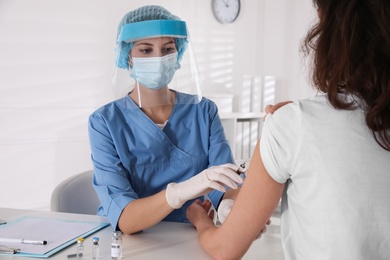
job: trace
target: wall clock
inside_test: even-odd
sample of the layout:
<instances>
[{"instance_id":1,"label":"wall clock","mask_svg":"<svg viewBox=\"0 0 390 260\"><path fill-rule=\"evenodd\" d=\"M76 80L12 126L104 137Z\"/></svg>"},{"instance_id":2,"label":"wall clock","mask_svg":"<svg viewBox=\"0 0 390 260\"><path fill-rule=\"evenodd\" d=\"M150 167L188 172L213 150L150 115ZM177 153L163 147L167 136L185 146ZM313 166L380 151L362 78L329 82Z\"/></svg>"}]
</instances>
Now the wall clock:
<instances>
[{"instance_id":1,"label":"wall clock","mask_svg":"<svg viewBox=\"0 0 390 260\"><path fill-rule=\"evenodd\" d=\"M235 21L239 15L240 11L240 0L212 0L212 10L215 17L218 21L224 24L226 24L231 23Z\"/></svg>"}]
</instances>

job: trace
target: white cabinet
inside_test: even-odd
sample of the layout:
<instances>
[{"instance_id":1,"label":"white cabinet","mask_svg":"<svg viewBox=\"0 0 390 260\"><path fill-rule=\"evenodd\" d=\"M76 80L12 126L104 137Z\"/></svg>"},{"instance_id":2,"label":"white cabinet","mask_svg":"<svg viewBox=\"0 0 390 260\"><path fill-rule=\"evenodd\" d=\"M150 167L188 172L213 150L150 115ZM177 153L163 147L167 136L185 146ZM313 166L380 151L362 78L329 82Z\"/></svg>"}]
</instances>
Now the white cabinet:
<instances>
[{"instance_id":1,"label":"white cabinet","mask_svg":"<svg viewBox=\"0 0 390 260\"><path fill-rule=\"evenodd\" d=\"M263 120L265 113L239 113L234 112L230 113L219 113L224 129L225 133L231 148L234 156L237 163L241 163L247 161L249 161L253 153L255 147L260 136Z\"/></svg>"}]
</instances>

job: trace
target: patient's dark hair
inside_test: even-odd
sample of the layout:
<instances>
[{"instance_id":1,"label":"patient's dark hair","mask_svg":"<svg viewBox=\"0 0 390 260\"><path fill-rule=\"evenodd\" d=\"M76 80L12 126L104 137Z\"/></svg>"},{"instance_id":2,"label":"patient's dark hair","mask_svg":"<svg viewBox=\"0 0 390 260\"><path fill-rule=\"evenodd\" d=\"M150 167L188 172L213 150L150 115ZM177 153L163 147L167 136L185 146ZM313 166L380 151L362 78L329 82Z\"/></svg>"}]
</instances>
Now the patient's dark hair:
<instances>
[{"instance_id":1,"label":"patient's dark hair","mask_svg":"<svg viewBox=\"0 0 390 260\"><path fill-rule=\"evenodd\" d=\"M308 33L302 45L302 49L306 55L313 54L313 69L312 80L317 90L326 93L331 104L337 109L347 109L351 110L356 108L356 102L351 102L342 98L338 93L348 93L353 94L361 99L365 114L366 123L373 133L375 139L380 146L386 150L390 151L390 0L312 0L318 11L319 20Z\"/></svg>"}]
</instances>

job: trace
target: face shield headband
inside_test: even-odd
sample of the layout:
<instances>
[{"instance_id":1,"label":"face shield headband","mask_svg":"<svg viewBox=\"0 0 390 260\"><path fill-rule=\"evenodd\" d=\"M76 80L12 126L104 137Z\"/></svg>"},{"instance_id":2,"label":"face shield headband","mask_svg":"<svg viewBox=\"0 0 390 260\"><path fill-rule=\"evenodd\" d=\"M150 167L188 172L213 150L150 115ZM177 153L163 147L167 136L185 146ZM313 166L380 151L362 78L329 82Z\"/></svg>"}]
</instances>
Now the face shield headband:
<instances>
[{"instance_id":1,"label":"face shield headband","mask_svg":"<svg viewBox=\"0 0 390 260\"><path fill-rule=\"evenodd\" d=\"M178 62L180 62L182 58L183 54L187 48L188 42L188 36L186 24L184 21L178 20L149 20L145 21L126 24L122 26L120 33L119 33L116 45L116 67L123 69L128 69L128 54L133 46L133 42L142 39L146 38L167 37L171 37L175 38L178 54Z\"/></svg>"},{"instance_id":2,"label":"face shield headband","mask_svg":"<svg viewBox=\"0 0 390 260\"><path fill-rule=\"evenodd\" d=\"M127 43L136 41L140 39L147 38L162 37L166 37L183 38L188 37L186 25L185 21L173 20L149 20L147 21L137 22L135 23L125 24L122 28L118 38L118 42L127 42Z\"/></svg>"}]
</instances>

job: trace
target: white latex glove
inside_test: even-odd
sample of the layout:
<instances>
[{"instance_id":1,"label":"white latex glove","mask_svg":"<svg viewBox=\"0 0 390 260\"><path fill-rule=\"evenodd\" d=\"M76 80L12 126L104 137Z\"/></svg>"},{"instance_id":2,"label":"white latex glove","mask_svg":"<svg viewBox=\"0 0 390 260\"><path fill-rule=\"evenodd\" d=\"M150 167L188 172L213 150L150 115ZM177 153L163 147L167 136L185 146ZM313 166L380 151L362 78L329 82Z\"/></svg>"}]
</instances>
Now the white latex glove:
<instances>
[{"instance_id":1,"label":"white latex glove","mask_svg":"<svg viewBox=\"0 0 390 260\"><path fill-rule=\"evenodd\" d=\"M226 219L231 210L232 207L234 203L234 200L230 199L224 199L220 202L217 213L219 222L222 224Z\"/></svg>"},{"instance_id":2,"label":"white latex glove","mask_svg":"<svg viewBox=\"0 0 390 260\"><path fill-rule=\"evenodd\" d=\"M217 214L218 216L218 220L220 223L221 224L225 221L233 206L234 202L234 200L230 199L223 199L220 204L218 208ZM262 234L266 233L267 229L267 224L268 226L271 222L269 219L259 235L255 238L258 239L262 236Z\"/></svg>"},{"instance_id":3,"label":"white latex glove","mask_svg":"<svg viewBox=\"0 0 390 260\"><path fill-rule=\"evenodd\" d=\"M208 193L214 189L224 192L226 191L225 185L236 190L238 186L238 183L241 184L243 180L241 176L237 172L238 170L243 171L238 165L233 164L229 163L230 164L226 164L218 166L213 166L203 171L191 178L186 181L179 183L171 183L167 185L166 194L166 199L168 203L172 208L177 209L181 207L187 201Z\"/></svg>"}]
</instances>

